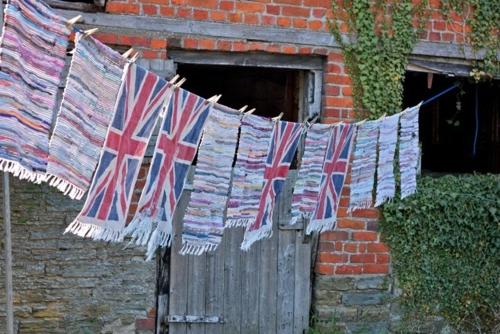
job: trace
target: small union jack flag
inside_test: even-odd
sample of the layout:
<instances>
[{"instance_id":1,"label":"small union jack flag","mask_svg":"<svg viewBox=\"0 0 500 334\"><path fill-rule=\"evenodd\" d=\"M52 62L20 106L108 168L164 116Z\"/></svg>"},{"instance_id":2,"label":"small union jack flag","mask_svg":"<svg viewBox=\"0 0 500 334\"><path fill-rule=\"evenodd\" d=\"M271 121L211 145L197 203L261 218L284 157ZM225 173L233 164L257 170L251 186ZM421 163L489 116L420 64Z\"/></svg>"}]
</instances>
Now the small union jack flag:
<instances>
[{"instance_id":1,"label":"small union jack flag","mask_svg":"<svg viewBox=\"0 0 500 334\"><path fill-rule=\"evenodd\" d=\"M125 224L133 190L147 145L159 115L171 93L171 85L156 75L134 64L130 64L125 78L120 90L114 116L108 132L97 169L84 207L74 223L67 228L76 234L109 241L118 241Z\"/></svg>"},{"instance_id":2,"label":"small union jack flag","mask_svg":"<svg viewBox=\"0 0 500 334\"><path fill-rule=\"evenodd\" d=\"M303 124L283 121L279 121L274 127L270 150L268 154L264 176L264 184L261 195L257 216L254 222L248 225L245 234L241 249L248 250L254 242L261 239L270 237L272 233L272 219L275 202L283 187L289 171L290 165L294 157L299 143L303 128Z\"/></svg>"},{"instance_id":3,"label":"small union jack flag","mask_svg":"<svg viewBox=\"0 0 500 334\"><path fill-rule=\"evenodd\" d=\"M348 166L356 126L351 124L338 124L333 129L332 135L329 142L324 163L319 195L317 205L312 217L311 221L307 228L306 233L308 234L314 231L321 231L333 229L336 223L336 218L337 210Z\"/></svg>"},{"instance_id":4,"label":"small union jack flag","mask_svg":"<svg viewBox=\"0 0 500 334\"><path fill-rule=\"evenodd\" d=\"M153 159L138 206L138 210L131 224L127 227L126 234L131 234L138 244L147 244L154 223L159 224L149 241L148 256L154 253L157 247L169 245L172 231L172 217L179 199L182 193L189 168L196 154L202 131L210 109L211 104L204 99L181 88L174 90L172 100L167 109L157 140Z\"/></svg>"}]
</instances>

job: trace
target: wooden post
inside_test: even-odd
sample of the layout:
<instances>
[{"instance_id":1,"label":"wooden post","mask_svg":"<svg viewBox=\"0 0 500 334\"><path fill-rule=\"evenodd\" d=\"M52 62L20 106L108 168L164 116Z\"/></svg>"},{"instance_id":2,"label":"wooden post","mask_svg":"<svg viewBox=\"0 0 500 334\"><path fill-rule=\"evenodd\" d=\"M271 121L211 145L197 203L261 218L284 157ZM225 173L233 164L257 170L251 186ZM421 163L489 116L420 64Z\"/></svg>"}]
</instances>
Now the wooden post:
<instances>
[{"instance_id":1,"label":"wooden post","mask_svg":"<svg viewBox=\"0 0 500 334\"><path fill-rule=\"evenodd\" d=\"M14 326L13 303L13 295L12 272L12 256L11 233L10 199L9 174L6 172L3 173L3 212L4 222L5 244L5 268L6 308L6 334L14 334Z\"/></svg>"}]
</instances>

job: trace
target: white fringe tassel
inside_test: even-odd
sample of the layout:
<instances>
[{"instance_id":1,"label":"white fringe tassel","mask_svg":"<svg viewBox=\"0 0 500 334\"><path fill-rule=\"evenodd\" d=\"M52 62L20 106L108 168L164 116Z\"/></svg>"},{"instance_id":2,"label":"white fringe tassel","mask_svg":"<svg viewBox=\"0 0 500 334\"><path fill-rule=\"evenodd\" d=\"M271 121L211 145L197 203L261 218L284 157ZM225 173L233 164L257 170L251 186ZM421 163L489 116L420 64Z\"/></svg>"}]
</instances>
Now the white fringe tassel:
<instances>
[{"instance_id":1,"label":"white fringe tassel","mask_svg":"<svg viewBox=\"0 0 500 334\"><path fill-rule=\"evenodd\" d=\"M94 240L108 241L115 242L119 241L120 235L120 231L112 228L88 224L75 220L67 227L63 234L71 233L84 238L90 238Z\"/></svg>"},{"instance_id":2,"label":"white fringe tassel","mask_svg":"<svg viewBox=\"0 0 500 334\"><path fill-rule=\"evenodd\" d=\"M325 219L317 220L312 220L308 225L306 229L306 234L308 235L312 233L313 232L318 232L320 233L334 229L336 225L336 218L329 218Z\"/></svg>"},{"instance_id":3,"label":"white fringe tassel","mask_svg":"<svg viewBox=\"0 0 500 334\"><path fill-rule=\"evenodd\" d=\"M213 251L217 248L218 244L195 244L191 243L188 241L184 241L181 249L178 254L185 255L197 255L197 256L201 255L206 252Z\"/></svg>"},{"instance_id":4,"label":"white fringe tassel","mask_svg":"<svg viewBox=\"0 0 500 334\"><path fill-rule=\"evenodd\" d=\"M135 217L123 231L120 237L120 241L124 241L123 240L125 236L130 236L131 240L129 244L134 243L139 246L143 246L147 244L149 240L153 230L153 222L151 218L143 215L139 215Z\"/></svg>"},{"instance_id":5,"label":"white fringe tassel","mask_svg":"<svg viewBox=\"0 0 500 334\"><path fill-rule=\"evenodd\" d=\"M260 229L252 231L245 231L244 238L240 248L244 251L248 251L250 249L251 245L257 241L264 239L267 239L272 237L272 226L268 225L268 226L263 227Z\"/></svg>"},{"instance_id":6,"label":"white fringe tassel","mask_svg":"<svg viewBox=\"0 0 500 334\"><path fill-rule=\"evenodd\" d=\"M171 232L160 231L158 226L152 234L150 239L149 239L146 256L146 260L148 261L152 260L155 255L157 248L162 247L170 246L171 242L172 236Z\"/></svg>"},{"instance_id":7,"label":"white fringe tassel","mask_svg":"<svg viewBox=\"0 0 500 334\"><path fill-rule=\"evenodd\" d=\"M246 227L251 221L251 219L249 218L231 218L226 220L224 228L225 228Z\"/></svg>"},{"instance_id":8,"label":"white fringe tassel","mask_svg":"<svg viewBox=\"0 0 500 334\"><path fill-rule=\"evenodd\" d=\"M27 169L19 163L15 161L12 161L4 159L0 159L0 171L7 172L13 174L13 176L17 177L22 180L26 180L34 183L39 184L45 180L46 175L37 172L31 171Z\"/></svg>"},{"instance_id":9,"label":"white fringe tassel","mask_svg":"<svg viewBox=\"0 0 500 334\"><path fill-rule=\"evenodd\" d=\"M56 176L51 174L47 174L45 180L49 185L56 188L60 191L64 193L64 195L68 196L72 199L80 200L85 193L85 191L71 183Z\"/></svg>"},{"instance_id":10,"label":"white fringe tassel","mask_svg":"<svg viewBox=\"0 0 500 334\"><path fill-rule=\"evenodd\" d=\"M370 208L372 205L372 201L370 200L366 200L354 204L354 205L349 207L347 211L349 213L351 213L357 210Z\"/></svg>"}]
</instances>

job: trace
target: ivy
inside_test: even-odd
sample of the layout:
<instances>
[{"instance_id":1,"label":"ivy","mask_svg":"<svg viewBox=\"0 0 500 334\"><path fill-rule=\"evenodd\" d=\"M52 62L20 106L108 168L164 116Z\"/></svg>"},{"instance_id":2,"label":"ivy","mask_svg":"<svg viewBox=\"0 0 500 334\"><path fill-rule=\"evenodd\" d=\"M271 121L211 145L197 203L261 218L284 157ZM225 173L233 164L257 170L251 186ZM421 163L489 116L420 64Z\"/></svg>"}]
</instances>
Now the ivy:
<instances>
[{"instance_id":1,"label":"ivy","mask_svg":"<svg viewBox=\"0 0 500 334\"><path fill-rule=\"evenodd\" d=\"M383 239L391 249L393 268L403 292L401 301L408 314L415 318L419 315L435 315L442 316L459 332L493 333L495 326L500 323L500 289L499 285L500 269L500 175L469 175L467 176L447 176L439 178L423 177L419 182L418 193L403 200L396 199L383 207L383 217L380 224Z\"/></svg>"},{"instance_id":2,"label":"ivy","mask_svg":"<svg viewBox=\"0 0 500 334\"><path fill-rule=\"evenodd\" d=\"M408 56L417 40L418 30L413 25L414 17L422 24L423 12L426 2L414 5L411 0L392 1L388 0L345 0L342 5L333 0L332 5L333 17L329 22L330 30L342 49L347 69L352 79L355 108L359 111L366 111L360 115L373 119L377 118L386 113L391 114L400 111L402 103L403 83ZM343 22L347 25L347 37L343 38ZM364 115L367 111L368 115Z\"/></svg>"}]
</instances>

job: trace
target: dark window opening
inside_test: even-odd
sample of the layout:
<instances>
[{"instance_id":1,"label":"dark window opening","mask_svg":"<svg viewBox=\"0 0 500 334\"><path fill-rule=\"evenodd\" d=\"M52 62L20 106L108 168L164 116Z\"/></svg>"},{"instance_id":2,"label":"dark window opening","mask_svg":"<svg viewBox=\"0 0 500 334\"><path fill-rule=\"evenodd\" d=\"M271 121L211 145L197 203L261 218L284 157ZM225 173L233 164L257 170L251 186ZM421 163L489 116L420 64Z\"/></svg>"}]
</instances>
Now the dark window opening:
<instances>
[{"instance_id":1,"label":"dark window opening","mask_svg":"<svg viewBox=\"0 0 500 334\"><path fill-rule=\"evenodd\" d=\"M237 110L248 104L248 109L257 108L253 114L271 118L283 113L282 120L298 122L302 119L300 112L300 97L303 96L300 83L302 72L297 70L249 67L183 64L178 64L177 74L187 79L182 87L204 98L209 98L218 94L222 94L219 103ZM297 168L297 152L290 168Z\"/></svg>"},{"instance_id":2,"label":"dark window opening","mask_svg":"<svg viewBox=\"0 0 500 334\"><path fill-rule=\"evenodd\" d=\"M500 81L496 80L476 84L469 78L459 78L433 74L431 79L427 73L407 72L405 80L404 107L412 106L435 95L456 83L460 84L458 88L421 107L420 116L420 136L422 147L422 173L470 173L474 172L487 173L500 173Z\"/></svg>"},{"instance_id":3,"label":"dark window opening","mask_svg":"<svg viewBox=\"0 0 500 334\"><path fill-rule=\"evenodd\" d=\"M67 9L72 10L76 10L86 12L93 12L104 11L106 0L46 0L47 4L54 8Z\"/></svg>"}]
</instances>

